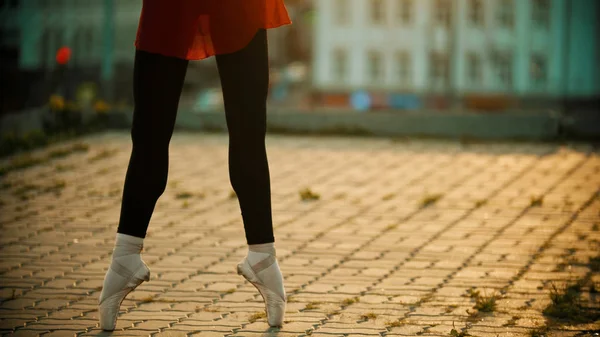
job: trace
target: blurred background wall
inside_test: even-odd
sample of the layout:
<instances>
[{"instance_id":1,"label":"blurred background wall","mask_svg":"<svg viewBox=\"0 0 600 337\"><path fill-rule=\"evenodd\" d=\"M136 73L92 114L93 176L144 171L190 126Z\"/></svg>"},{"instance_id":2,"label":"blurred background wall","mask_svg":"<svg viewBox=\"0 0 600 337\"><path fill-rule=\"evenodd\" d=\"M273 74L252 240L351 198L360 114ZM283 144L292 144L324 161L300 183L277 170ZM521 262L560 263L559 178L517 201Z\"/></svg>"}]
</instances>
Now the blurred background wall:
<instances>
[{"instance_id":1,"label":"blurred background wall","mask_svg":"<svg viewBox=\"0 0 600 337\"><path fill-rule=\"evenodd\" d=\"M548 109L593 109L599 103L600 85L600 0L287 0L294 25L269 31L270 55L272 68L270 102L274 106L302 111L317 109L351 109L361 97L368 97L368 108L405 110L422 109L495 111ZM75 100L82 85L96 84L98 96L123 105L131 104L131 78L134 53L134 42L142 0L0 0L0 49L2 86L0 107L3 114L46 104L49 94L58 94ZM201 111L216 108L219 103L219 84L214 59L190 63L181 106ZM60 47L68 47L73 52L66 66L57 65L56 54Z\"/></svg>"}]
</instances>

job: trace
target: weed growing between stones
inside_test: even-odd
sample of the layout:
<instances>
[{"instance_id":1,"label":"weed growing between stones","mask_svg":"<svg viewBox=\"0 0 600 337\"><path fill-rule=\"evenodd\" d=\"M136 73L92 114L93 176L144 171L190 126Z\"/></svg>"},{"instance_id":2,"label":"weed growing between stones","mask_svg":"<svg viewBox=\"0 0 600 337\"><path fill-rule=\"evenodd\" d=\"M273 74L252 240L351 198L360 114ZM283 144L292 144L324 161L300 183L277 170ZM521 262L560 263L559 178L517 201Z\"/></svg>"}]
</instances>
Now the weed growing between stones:
<instances>
[{"instance_id":1,"label":"weed growing between stones","mask_svg":"<svg viewBox=\"0 0 600 337\"><path fill-rule=\"evenodd\" d=\"M591 280L590 274L588 276L568 283L561 287L553 283L551 284L550 295L551 303L543 310L543 314L552 318L571 323L591 323L600 320L600 309L596 307L588 306L583 302L581 297L585 286L591 291L592 286L595 290L595 287Z\"/></svg>"},{"instance_id":2,"label":"weed growing between stones","mask_svg":"<svg viewBox=\"0 0 600 337\"><path fill-rule=\"evenodd\" d=\"M248 319L250 323L253 323L260 319L266 318L266 312L262 311L263 312L258 312L251 315L250 315Z\"/></svg>"},{"instance_id":3,"label":"weed growing between stones","mask_svg":"<svg viewBox=\"0 0 600 337\"><path fill-rule=\"evenodd\" d=\"M314 302L309 302L305 307L305 308L303 309L308 310L318 309L322 303L317 301L312 301Z\"/></svg>"},{"instance_id":4,"label":"weed growing between stones","mask_svg":"<svg viewBox=\"0 0 600 337\"><path fill-rule=\"evenodd\" d=\"M424 196L420 202L420 206L421 208L425 208L433 205L439 201L443 196L442 194L433 194L429 195Z\"/></svg>"},{"instance_id":5,"label":"weed growing between stones","mask_svg":"<svg viewBox=\"0 0 600 337\"><path fill-rule=\"evenodd\" d=\"M361 315L361 320L366 321L373 319L375 319L379 316L378 315L372 312L371 312Z\"/></svg>"},{"instance_id":6,"label":"weed growing between stones","mask_svg":"<svg viewBox=\"0 0 600 337\"><path fill-rule=\"evenodd\" d=\"M310 188L307 188L303 189L299 192L301 200L304 201L311 201L318 200L320 199L320 195L316 193L314 193Z\"/></svg>"}]
</instances>

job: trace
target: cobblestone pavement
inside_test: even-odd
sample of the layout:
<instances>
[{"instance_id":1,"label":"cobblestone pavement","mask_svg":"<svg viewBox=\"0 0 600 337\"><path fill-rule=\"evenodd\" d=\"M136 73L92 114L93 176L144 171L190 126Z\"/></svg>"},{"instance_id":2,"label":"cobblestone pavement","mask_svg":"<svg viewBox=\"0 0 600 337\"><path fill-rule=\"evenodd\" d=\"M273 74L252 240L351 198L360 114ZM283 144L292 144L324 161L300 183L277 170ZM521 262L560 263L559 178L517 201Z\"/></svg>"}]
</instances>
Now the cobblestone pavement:
<instances>
[{"instance_id":1,"label":"cobblestone pavement","mask_svg":"<svg viewBox=\"0 0 600 337\"><path fill-rule=\"evenodd\" d=\"M152 269L151 281L143 284L123 302L115 336L388 336L420 335L453 336L513 336L558 335L562 336L595 335L600 327L593 319L581 324L549 320L542 312L551 302L552 284L560 290L567 281L580 280L583 303L593 310L600 281L600 196L600 155L587 145L563 146L545 144L463 144L456 142L274 136L268 138L278 255L290 299L284 328L268 330L260 297L253 287L235 273L235 264L244 256L246 249L238 202L231 193L227 168L227 137L219 135L177 133L172 141L169 183L153 217L142 256ZM105 335L97 327L97 301L114 242L124 176L131 147L128 133L106 133L35 151L28 157L0 162L10 170L1 177L1 332L20 336ZM308 187L319 200L301 200L299 191ZM83 142L90 148L71 146Z\"/></svg>"}]
</instances>

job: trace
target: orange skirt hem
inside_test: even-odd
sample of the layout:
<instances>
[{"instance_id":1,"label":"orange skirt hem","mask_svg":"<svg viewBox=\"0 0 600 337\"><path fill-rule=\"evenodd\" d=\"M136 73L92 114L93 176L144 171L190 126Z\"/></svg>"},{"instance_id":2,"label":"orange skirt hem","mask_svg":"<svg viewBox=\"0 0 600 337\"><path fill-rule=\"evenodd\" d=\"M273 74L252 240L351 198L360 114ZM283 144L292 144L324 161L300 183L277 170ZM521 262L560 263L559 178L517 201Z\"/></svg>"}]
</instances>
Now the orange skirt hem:
<instances>
[{"instance_id":1,"label":"orange skirt hem","mask_svg":"<svg viewBox=\"0 0 600 337\"><path fill-rule=\"evenodd\" d=\"M191 0L171 0L167 1L149 0L144 0L135 42L136 49L166 56L189 60L202 60L216 55L233 53L242 49L248 45L258 30L278 28L292 23L282 0L224 0L204 1ZM237 8L233 12L230 8Z\"/></svg>"}]
</instances>

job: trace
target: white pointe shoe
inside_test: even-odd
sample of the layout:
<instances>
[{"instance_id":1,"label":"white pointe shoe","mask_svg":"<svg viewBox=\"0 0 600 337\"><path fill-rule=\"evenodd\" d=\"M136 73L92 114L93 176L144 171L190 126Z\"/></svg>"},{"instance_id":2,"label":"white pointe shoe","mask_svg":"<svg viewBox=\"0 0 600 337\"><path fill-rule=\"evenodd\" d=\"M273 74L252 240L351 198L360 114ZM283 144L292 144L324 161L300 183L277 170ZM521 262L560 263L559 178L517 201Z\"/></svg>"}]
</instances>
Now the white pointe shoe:
<instances>
[{"instance_id":1,"label":"white pointe shoe","mask_svg":"<svg viewBox=\"0 0 600 337\"><path fill-rule=\"evenodd\" d=\"M255 286L263 298L267 315L268 324L272 327L281 327L283 323L287 299L284 293L283 297L276 292L266 287L264 283L258 275L261 271L270 272L266 269L275 268L279 269L279 266L274 256L270 256L270 257L256 264L253 268L246 259L242 260L237 266L237 271L238 275L242 275L245 279Z\"/></svg>"},{"instance_id":2,"label":"white pointe shoe","mask_svg":"<svg viewBox=\"0 0 600 337\"><path fill-rule=\"evenodd\" d=\"M108 273L113 272L119 275L113 275L113 281L119 281L124 284L122 288L106 298L103 298L104 290L107 289L106 281L109 277L105 277L105 284L101 293L99 303L100 328L105 331L111 331L115 330L117 318L121 304L127 295L145 281L149 281L150 277L150 270L144 262L133 272L118 264L112 263ZM117 280L114 278L120 278Z\"/></svg>"}]
</instances>

